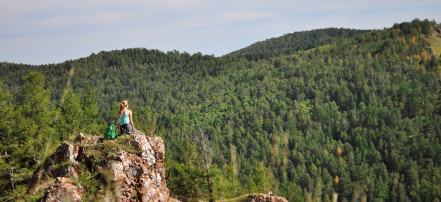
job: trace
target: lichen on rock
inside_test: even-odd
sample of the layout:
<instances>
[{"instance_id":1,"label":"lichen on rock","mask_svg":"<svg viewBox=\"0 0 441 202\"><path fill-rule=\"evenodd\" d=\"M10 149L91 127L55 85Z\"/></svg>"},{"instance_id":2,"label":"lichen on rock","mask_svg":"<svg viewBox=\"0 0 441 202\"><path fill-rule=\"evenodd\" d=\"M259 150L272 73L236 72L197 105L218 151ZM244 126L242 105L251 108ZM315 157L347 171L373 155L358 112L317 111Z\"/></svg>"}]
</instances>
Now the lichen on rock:
<instances>
[{"instance_id":1,"label":"lichen on rock","mask_svg":"<svg viewBox=\"0 0 441 202\"><path fill-rule=\"evenodd\" d=\"M74 144L64 143L59 146L54 154L47 159L40 169L35 172L34 177L34 185L46 184L42 182L55 178L55 183L47 183L45 196L41 199L44 201L65 201L62 199L67 199L70 201L82 201L82 193L91 195L87 193L91 186L98 187L97 200L101 200L107 198L119 201L169 201L169 191L166 185L165 178L164 153L164 145L161 137L147 137L139 132L133 135L120 137L116 140L108 141L96 136L86 136L82 134L78 135ZM86 172L97 173L94 180L101 182L102 186L95 184L81 184L81 175Z\"/></svg>"}]
</instances>

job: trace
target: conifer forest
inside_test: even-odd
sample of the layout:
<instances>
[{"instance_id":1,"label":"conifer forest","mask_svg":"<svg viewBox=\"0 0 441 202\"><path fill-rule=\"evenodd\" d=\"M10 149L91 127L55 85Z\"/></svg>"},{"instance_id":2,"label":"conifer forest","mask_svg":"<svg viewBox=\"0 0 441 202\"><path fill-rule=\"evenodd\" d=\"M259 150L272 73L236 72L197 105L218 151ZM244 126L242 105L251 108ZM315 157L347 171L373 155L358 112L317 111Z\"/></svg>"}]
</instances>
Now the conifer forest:
<instances>
[{"instance_id":1,"label":"conifer forest","mask_svg":"<svg viewBox=\"0 0 441 202\"><path fill-rule=\"evenodd\" d=\"M57 64L35 65L0 62L0 200L38 200L27 189L35 171L61 142L70 141L79 133L103 135L110 121L117 121L120 101L128 99L136 128L149 136L159 136L164 139L165 151L166 181L172 197L185 197L191 201L234 198L245 194L273 192L291 201L331 201L336 193L339 201L440 201L441 195L441 51L434 43L439 42L441 25L433 21L416 19L410 22L402 22L381 30L360 30L331 28L297 32L259 42L221 57L174 51L165 52L141 48L105 51Z\"/></svg>"}]
</instances>

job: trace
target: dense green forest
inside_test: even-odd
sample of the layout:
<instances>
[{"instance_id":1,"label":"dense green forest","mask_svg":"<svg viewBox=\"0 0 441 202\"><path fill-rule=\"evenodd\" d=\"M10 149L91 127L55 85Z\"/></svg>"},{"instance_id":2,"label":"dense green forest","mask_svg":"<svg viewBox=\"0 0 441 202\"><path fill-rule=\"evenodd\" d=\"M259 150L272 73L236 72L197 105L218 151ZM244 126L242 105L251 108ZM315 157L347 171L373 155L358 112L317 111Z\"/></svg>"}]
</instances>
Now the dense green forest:
<instances>
[{"instance_id":1,"label":"dense green forest","mask_svg":"<svg viewBox=\"0 0 441 202\"><path fill-rule=\"evenodd\" d=\"M441 199L441 56L434 54L427 39L440 25L433 21L416 19L411 22L404 22L383 30L363 31L339 29L327 29L288 35L266 45L253 46L222 57L183 53L175 51L164 52L139 48L96 53L88 57L57 64L34 66L20 64L0 63L2 85L0 89L0 199L5 200L18 200L28 194L27 186L32 177L33 171L56 147L59 142L66 141L79 132L90 134L103 134L107 121L116 120L119 101L127 98L134 113L135 125L147 134L163 137L166 145L167 184L173 196L182 196L190 199L231 198L247 193L272 191L292 201L319 200L330 201L335 193L341 201L366 199L370 201L435 201ZM207 183L207 174L211 180L211 187ZM210 165L208 174L204 167Z\"/></svg>"},{"instance_id":2,"label":"dense green forest","mask_svg":"<svg viewBox=\"0 0 441 202\"><path fill-rule=\"evenodd\" d=\"M346 38L351 38L356 36L371 31L369 30L358 30L338 28L328 28L324 29L320 29L309 31L305 31L292 33L279 37L268 39L264 41L257 42L249 46L239 50L238 50L226 55L228 56L239 57L244 57L250 59L257 60L281 55L286 54L290 54L295 52L299 50L305 50L315 48L324 45L339 41L341 41Z\"/></svg>"}]
</instances>

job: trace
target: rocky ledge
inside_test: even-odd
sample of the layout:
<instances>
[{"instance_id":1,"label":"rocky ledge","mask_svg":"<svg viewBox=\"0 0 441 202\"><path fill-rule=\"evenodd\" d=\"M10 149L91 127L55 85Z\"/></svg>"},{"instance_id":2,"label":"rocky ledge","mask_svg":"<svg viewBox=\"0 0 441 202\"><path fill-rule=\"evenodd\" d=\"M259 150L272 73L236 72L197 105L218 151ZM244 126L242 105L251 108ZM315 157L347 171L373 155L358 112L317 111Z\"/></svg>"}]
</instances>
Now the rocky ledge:
<instances>
[{"instance_id":1,"label":"rocky ledge","mask_svg":"<svg viewBox=\"0 0 441 202\"><path fill-rule=\"evenodd\" d=\"M246 200L248 202L289 202L285 198L273 195L259 194L251 194L253 195L249 195Z\"/></svg>"},{"instance_id":2,"label":"rocky ledge","mask_svg":"<svg viewBox=\"0 0 441 202\"><path fill-rule=\"evenodd\" d=\"M64 143L60 145L57 149L34 174L33 184L29 191L32 192L45 192L42 201L87 201L91 200L118 201L169 201L169 191L166 185L165 178L164 155L164 147L163 140L159 137L147 137L142 134L137 134L130 136L120 137L116 140L109 141L97 136L87 136L79 134L74 144ZM82 184L84 178L96 183ZM80 177L87 174L90 177ZM85 192L88 196L84 196Z\"/></svg>"}]
</instances>

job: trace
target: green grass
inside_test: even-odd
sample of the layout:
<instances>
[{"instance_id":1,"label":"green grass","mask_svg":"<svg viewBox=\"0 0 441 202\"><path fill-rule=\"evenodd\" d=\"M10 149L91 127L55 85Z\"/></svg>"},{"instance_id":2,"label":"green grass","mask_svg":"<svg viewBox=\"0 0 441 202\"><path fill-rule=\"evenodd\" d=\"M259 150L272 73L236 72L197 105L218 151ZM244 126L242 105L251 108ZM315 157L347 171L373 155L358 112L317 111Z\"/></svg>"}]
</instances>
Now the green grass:
<instances>
[{"instance_id":1,"label":"green grass","mask_svg":"<svg viewBox=\"0 0 441 202\"><path fill-rule=\"evenodd\" d=\"M330 50L332 46L346 46L351 45L354 41L354 39L348 38L346 39L341 39L335 42L333 42L329 44L325 44L321 46L314 48L309 49L304 51L306 53L312 53L317 49L322 51L326 51Z\"/></svg>"},{"instance_id":2,"label":"green grass","mask_svg":"<svg viewBox=\"0 0 441 202\"><path fill-rule=\"evenodd\" d=\"M247 201L247 198L252 194L247 194L245 195L244 195L234 198L227 199L217 200L215 201L222 202L243 202Z\"/></svg>"},{"instance_id":3,"label":"green grass","mask_svg":"<svg viewBox=\"0 0 441 202\"><path fill-rule=\"evenodd\" d=\"M441 54L441 37L439 36L430 36L426 38L435 54L437 55Z\"/></svg>"},{"instance_id":4,"label":"green grass","mask_svg":"<svg viewBox=\"0 0 441 202\"><path fill-rule=\"evenodd\" d=\"M247 194L245 195L239 196L234 198L224 199L218 199L215 201L220 202L245 202L249 201L246 199L251 195L253 194ZM170 196L170 202L178 202L180 201ZM203 200L196 200L199 202L207 202L209 201ZM192 201L191 199L190 201Z\"/></svg>"},{"instance_id":5,"label":"green grass","mask_svg":"<svg viewBox=\"0 0 441 202\"><path fill-rule=\"evenodd\" d=\"M97 145L91 144L87 144L88 153L95 159L94 162L100 165L105 165L110 160L114 159L118 159L119 151L125 151L136 155L141 157L142 150L134 147L131 142L133 142L134 136L124 135L123 136L119 136L114 140L105 140L101 143L95 144ZM85 146L84 144L80 146Z\"/></svg>"}]
</instances>

